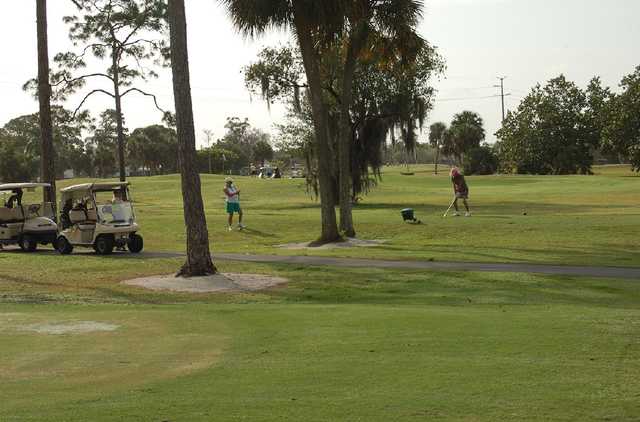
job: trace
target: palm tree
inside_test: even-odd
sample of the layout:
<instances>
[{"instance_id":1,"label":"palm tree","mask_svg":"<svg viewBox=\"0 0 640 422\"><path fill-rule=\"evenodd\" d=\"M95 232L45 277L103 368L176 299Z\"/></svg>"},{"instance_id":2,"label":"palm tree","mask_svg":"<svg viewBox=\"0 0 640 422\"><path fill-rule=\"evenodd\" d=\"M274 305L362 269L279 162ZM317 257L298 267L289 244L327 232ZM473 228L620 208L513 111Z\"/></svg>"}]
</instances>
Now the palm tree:
<instances>
[{"instance_id":1,"label":"palm tree","mask_svg":"<svg viewBox=\"0 0 640 422\"><path fill-rule=\"evenodd\" d=\"M470 111L464 111L455 115L451 123L450 128L451 135L453 139L455 154L458 164L462 164L464 154L473 148L478 147L485 138L485 131L483 125L483 120L478 113Z\"/></svg>"},{"instance_id":2,"label":"palm tree","mask_svg":"<svg viewBox=\"0 0 640 422\"><path fill-rule=\"evenodd\" d=\"M436 122L430 126L429 140L430 144L435 150L435 159L434 157L435 172L436 176L438 173L438 163L441 146L443 145L444 137L447 130L446 124L442 122Z\"/></svg>"},{"instance_id":3,"label":"palm tree","mask_svg":"<svg viewBox=\"0 0 640 422\"><path fill-rule=\"evenodd\" d=\"M37 30L38 56L38 84L39 116L41 143L41 181L52 185L48 188L43 190L43 201L52 203L55 215L56 200L55 155L53 144L53 133L50 98L51 98L51 87L49 81L49 66L48 47L47 24L47 9L46 0L36 0Z\"/></svg>"},{"instance_id":4,"label":"palm tree","mask_svg":"<svg viewBox=\"0 0 640 422\"><path fill-rule=\"evenodd\" d=\"M329 16L333 18L328 29L337 28L337 34L326 34L330 37L336 35L339 43L344 45L344 57L341 76L342 82L340 100L340 120L338 146L340 221L340 229L348 236L356 236L352 215L351 145L353 138L350 112L353 101L353 87L354 77L361 53L374 51L381 56L381 60L388 63L398 61L410 62L414 60L423 42L416 32L416 27L421 14L422 3L417 1L362 0L332 1L334 10L340 12Z\"/></svg>"},{"instance_id":5,"label":"palm tree","mask_svg":"<svg viewBox=\"0 0 640 422\"><path fill-rule=\"evenodd\" d=\"M316 147L319 165L318 174L322 212L322 233L319 241L334 241L340 236L336 226L335 203L338 198L341 212L340 224L344 233L349 236L355 235L351 209L352 194L350 149L353 138L351 120L349 113L353 100L353 79L360 55L366 48L392 54L401 53L395 57L404 60L410 56L403 47L407 46L416 51L421 39L416 35L415 28L422 9L422 2L410 0L326 0L322 1L306 0L275 0L270 2L250 0L221 0L228 10L237 28L251 36L260 34L270 27L292 27L296 35L306 73L314 124ZM339 94L340 107L338 133L330 133L328 122L328 106L323 94L323 79L322 66L323 56L332 49L339 51L342 62L340 67L342 74L337 76L342 82ZM338 136L337 157L333 156L330 145L332 136ZM385 41L375 46L370 45L372 40ZM335 192L335 177L339 180L339 190ZM379 37L372 37L371 33L377 33ZM337 170L334 163L337 158Z\"/></svg>"},{"instance_id":6,"label":"palm tree","mask_svg":"<svg viewBox=\"0 0 640 422\"><path fill-rule=\"evenodd\" d=\"M184 217L187 234L187 261L177 275L187 277L213 274L217 271L212 261L209 246L209 238L201 191L201 185L196 163L195 134L190 84L186 22L184 0L168 0L168 11L170 30L171 58L176 115L176 121L179 144L179 161L184 209Z\"/></svg>"},{"instance_id":7,"label":"palm tree","mask_svg":"<svg viewBox=\"0 0 640 422\"><path fill-rule=\"evenodd\" d=\"M318 157L318 178L320 194L322 228L318 241L322 243L334 241L340 238L335 211L336 196L334 176L335 172L329 139L328 112L323 96L322 76L320 71L321 55L321 48L327 41L325 35L329 32L327 22L332 22L337 15L335 7L340 1L286 0L259 1L251 0L220 0L226 7L236 27L246 35L255 36L264 33L268 28L279 27L292 27L297 38L307 78L308 88L313 118L316 149Z\"/></svg>"}]
</instances>

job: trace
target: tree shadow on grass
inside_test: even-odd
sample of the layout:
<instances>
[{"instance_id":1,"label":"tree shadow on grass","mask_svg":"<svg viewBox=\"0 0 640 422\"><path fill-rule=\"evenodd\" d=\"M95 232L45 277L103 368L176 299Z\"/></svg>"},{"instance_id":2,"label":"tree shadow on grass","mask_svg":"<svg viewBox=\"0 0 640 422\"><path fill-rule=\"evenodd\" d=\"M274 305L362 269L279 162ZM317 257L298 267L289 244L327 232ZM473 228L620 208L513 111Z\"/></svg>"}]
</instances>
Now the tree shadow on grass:
<instances>
[{"instance_id":1,"label":"tree shadow on grass","mask_svg":"<svg viewBox=\"0 0 640 422\"><path fill-rule=\"evenodd\" d=\"M185 257L185 253L175 252L143 252L136 254L123 251L115 251L109 255L100 255L91 249L89 248L78 248L73 251L72 255L98 257L102 259L154 259L177 258ZM11 248L0 251L0 258L3 253L27 256L44 256L59 255L58 251L45 249L39 249L33 252L25 252L18 248Z\"/></svg>"},{"instance_id":2,"label":"tree shadow on grass","mask_svg":"<svg viewBox=\"0 0 640 422\"><path fill-rule=\"evenodd\" d=\"M266 238L274 237L276 236L272 233L265 232L251 228L244 227L241 231L242 233L247 235L250 236Z\"/></svg>"},{"instance_id":3,"label":"tree shadow on grass","mask_svg":"<svg viewBox=\"0 0 640 422\"><path fill-rule=\"evenodd\" d=\"M611 245L600 244L590 247L573 247L563 246L559 248L546 248L542 249L488 246L484 249L494 253L466 249L461 252L458 246L453 245L449 247L445 246L435 247L425 246L423 250L438 253L458 253L461 261L468 261L468 257L490 258L495 262L547 263L554 265L564 265L570 260L575 262L576 258L594 257L611 262L618 262L622 259L621 254L627 255L625 261L635 261L633 266L640 266L640 252L633 252L627 249L611 247ZM517 256L513 256L514 251L520 254ZM540 257L544 257L547 259L535 259Z\"/></svg>"},{"instance_id":4,"label":"tree shadow on grass","mask_svg":"<svg viewBox=\"0 0 640 422\"><path fill-rule=\"evenodd\" d=\"M299 278L285 267L279 267L292 281L289 289L271 292L275 296L280 296L292 301L331 304L409 304L457 306L482 305L535 305L568 304L622 308L637 307L640 296L636 281L626 280L589 279L582 277L466 272L443 272L416 270L334 269L341 277L330 277L329 268L317 269L313 267L293 271L300 274Z\"/></svg>"}]
</instances>

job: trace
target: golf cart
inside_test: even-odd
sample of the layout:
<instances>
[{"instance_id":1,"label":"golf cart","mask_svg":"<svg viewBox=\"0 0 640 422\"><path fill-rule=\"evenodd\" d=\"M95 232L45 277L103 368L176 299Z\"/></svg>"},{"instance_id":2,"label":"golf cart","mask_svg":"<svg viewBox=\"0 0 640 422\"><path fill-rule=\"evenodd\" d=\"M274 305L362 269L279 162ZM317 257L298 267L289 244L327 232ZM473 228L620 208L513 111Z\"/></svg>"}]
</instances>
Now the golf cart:
<instances>
[{"instance_id":1,"label":"golf cart","mask_svg":"<svg viewBox=\"0 0 640 422\"><path fill-rule=\"evenodd\" d=\"M56 241L56 248L60 254L70 254L75 246L91 247L99 254L106 255L112 253L115 247L124 250L125 245L131 253L140 253L143 248L143 238L136 233L140 228L135 220L135 216L128 187L129 182L105 182L103 183L89 183L71 186L61 190L60 211L60 220L61 230Z\"/></svg>"},{"instance_id":2,"label":"golf cart","mask_svg":"<svg viewBox=\"0 0 640 422\"><path fill-rule=\"evenodd\" d=\"M0 245L18 244L23 251L32 252L37 249L38 244L52 244L56 241L57 229L52 203L23 203L23 196L25 192L35 192L37 188L49 188L50 184L40 183L11 183L0 185L0 232Z\"/></svg>"}]
</instances>

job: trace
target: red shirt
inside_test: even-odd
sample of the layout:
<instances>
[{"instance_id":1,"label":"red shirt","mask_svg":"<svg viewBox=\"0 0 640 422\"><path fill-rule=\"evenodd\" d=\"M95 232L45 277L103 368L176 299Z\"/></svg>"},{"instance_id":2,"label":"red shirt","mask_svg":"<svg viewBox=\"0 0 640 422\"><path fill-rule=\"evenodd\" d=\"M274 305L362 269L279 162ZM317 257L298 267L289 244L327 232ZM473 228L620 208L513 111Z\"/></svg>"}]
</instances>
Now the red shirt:
<instances>
[{"instance_id":1,"label":"red shirt","mask_svg":"<svg viewBox=\"0 0 640 422\"><path fill-rule=\"evenodd\" d=\"M459 193L468 193L469 190L463 175L459 174L459 175L452 177L452 182L454 186L454 192Z\"/></svg>"}]
</instances>

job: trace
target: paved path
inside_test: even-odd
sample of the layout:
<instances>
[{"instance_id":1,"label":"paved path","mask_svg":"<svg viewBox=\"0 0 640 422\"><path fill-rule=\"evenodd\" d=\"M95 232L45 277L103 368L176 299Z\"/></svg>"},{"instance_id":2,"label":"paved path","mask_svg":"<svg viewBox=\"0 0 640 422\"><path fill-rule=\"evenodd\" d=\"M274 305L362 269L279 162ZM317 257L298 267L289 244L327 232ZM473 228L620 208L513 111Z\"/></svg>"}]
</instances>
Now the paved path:
<instances>
[{"instance_id":1,"label":"paved path","mask_svg":"<svg viewBox=\"0 0 640 422\"><path fill-rule=\"evenodd\" d=\"M640 268L608 267L552 265L517 263L482 263L460 262L420 261L404 261L325 257L313 256L250 255L246 254L214 253L214 259L249 262L268 263L279 263L303 265L369 268L420 269L428 270L449 271L511 272L592 277L601 277L640 280Z\"/></svg>"},{"instance_id":2,"label":"paved path","mask_svg":"<svg viewBox=\"0 0 640 422\"><path fill-rule=\"evenodd\" d=\"M264 263L278 263L302 265L366 268L421 269L427 270L448 271L510 272L519 273L537 273L541 274L592 277L598 277L640 280L640 268L618 267L572 266L540 264L514 263L490 263L427 261L387 260L331 257L309 256L262 255L224 253L214 253L214 259L223 260ZM101 259L133 259L156 258L175 258L184 257L185 253L175 252L161 252L145 251L139 254L117 253L107 256L102 256ZM96 255L91 249L79 249L73 253ZM58 254L50 249L40 249L36 254ZM16 248L6 248L4 252L15 253L24 253Z\"/></svg>"}]
</instances>

